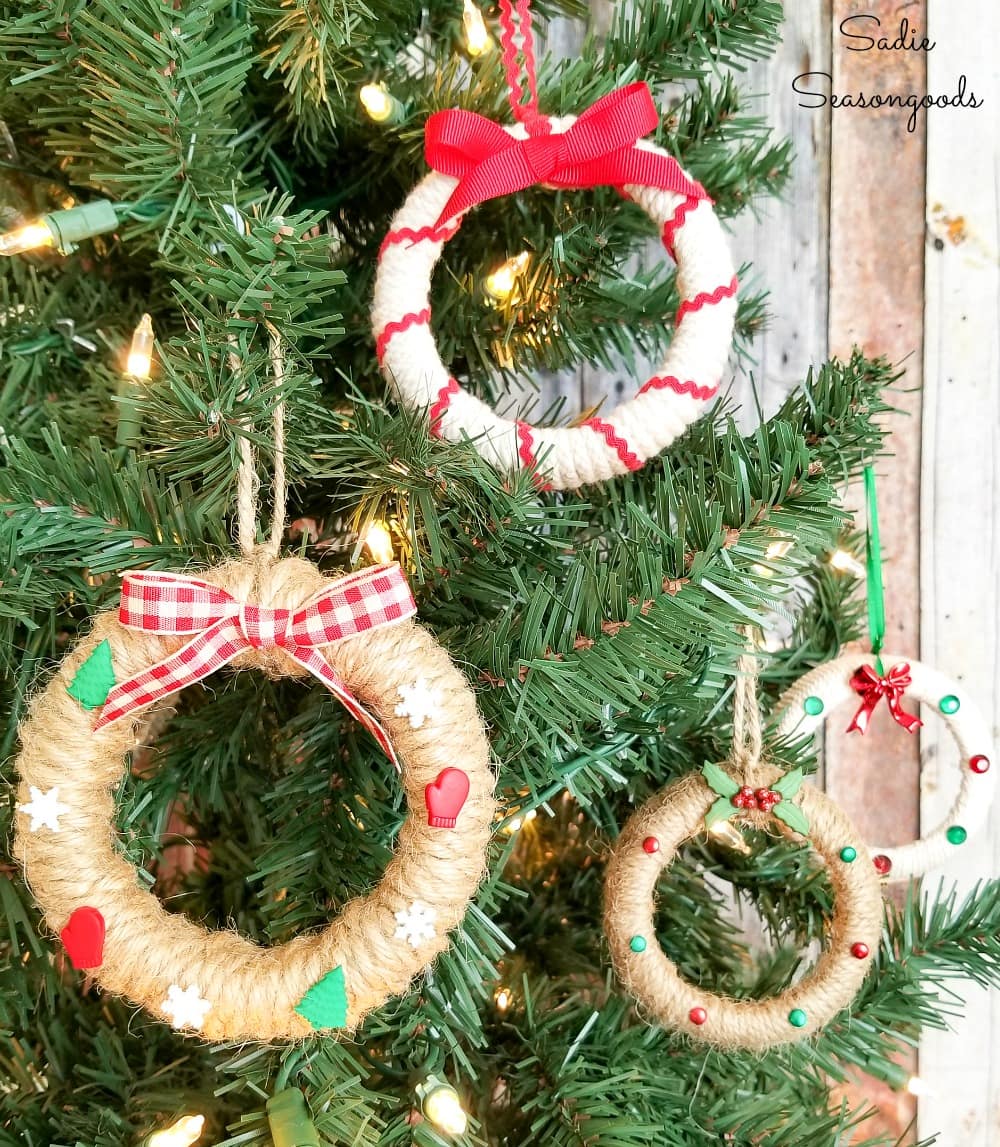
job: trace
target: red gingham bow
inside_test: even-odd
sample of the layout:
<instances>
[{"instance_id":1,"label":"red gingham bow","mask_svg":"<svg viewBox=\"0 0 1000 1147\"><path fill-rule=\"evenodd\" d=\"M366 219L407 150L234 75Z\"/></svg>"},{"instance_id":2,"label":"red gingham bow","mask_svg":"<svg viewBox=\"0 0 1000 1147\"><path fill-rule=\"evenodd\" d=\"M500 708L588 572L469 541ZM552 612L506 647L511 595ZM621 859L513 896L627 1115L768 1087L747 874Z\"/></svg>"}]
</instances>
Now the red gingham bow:
<instances>
[{"instance_id":1,"label":"red gingham bow","mask_svg":"<svg viewBox=\"0 0 1000 1147\"><path fill-rule=\"evenodd\" d=\"M904 691L911 683L909 663L901 662L891 667L883 677L871 666L865 664L856 670L850 680L851 688L861 696L862 702L847 731L858 731L864 735L868 727L872 714L880 699L885 696L891 717L909 732L915 732L923 723L916 715L908 713L901 708L900 700Z\"/></svg>"},{"instance_id":2,"label":"red gingham bow","mask_svg":"<svg viewBox=\"0 0 1000 1147\"><path fill-rule=\"evenodd\" d=\"M530 135L528 139L514 139L502 126L474 112L462 109L443 110L429 117L425 129L425 157L431 168L460 180L439 218L437 226L487 199L508 195L538 183L569 189L638 184L658 187L689 198L706 199L705 189L687 177L673 158L635 147L636 142L655 128L660 120L647 84L639 82L612 91L583 112L566 132Z\"/></svg>"},{"instance_id":3,"label":"red gingham bow","mask_svg":"<svg viewBox=\"0 0 1000 1147\"><path fill-rule=\"evenodd\" d=\"M402 621L416 614L416 605L398 563L370 568L332 582L298 610L272 609L238 601L224 589L199 579L175 573L132 571L125 572L118 618L125 627L149 633L169 635L194 634L194 638L175 653L112 689L101 711L95 730L203 679L248 649L280 648L322 682L373 735L398 769L398 761L385 729L357 701L317 649L340 640Z\"/></svg>"}]
</instances>

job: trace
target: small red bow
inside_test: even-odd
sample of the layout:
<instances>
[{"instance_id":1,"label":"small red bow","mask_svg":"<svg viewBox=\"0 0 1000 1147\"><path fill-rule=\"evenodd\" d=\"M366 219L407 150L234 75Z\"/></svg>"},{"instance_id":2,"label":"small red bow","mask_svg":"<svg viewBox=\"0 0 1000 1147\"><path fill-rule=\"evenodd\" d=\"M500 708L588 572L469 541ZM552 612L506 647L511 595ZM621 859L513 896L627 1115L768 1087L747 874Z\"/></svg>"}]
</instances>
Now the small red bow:
<instances>
[{"instance_id":1,"label":"small red bow","mask_svg":"<svg viewBox=\"0 0 1000 1147\"><path fill-rule=\"evenodd\" d=\"M892 718L908 732L915 732L923 723L916 715L908 713L901 708L900 701L903 693L911 684L910 667L908 663L900 662L895 665L882 677L871 665L863 665L856 670L850 680L851 688L861 696L862 702L847 731L866 732L873 712L881 698L885 697Z\"/></svg>"},{"instance_id":2,"label":"small red bow","mask_svg":"<svg viewBox=\"0 0 1000 1147\"><path fill-rule=\"evenodd\" d=\"M222 588L199 579L175 573L131 571L124 574L119 619L126 627L148 633L168 635L195 634L192 640L167 658L111 689L95 725L96 730L197 682L249 649L280 649L320 680L374 736L397 768L399 763L384 727L360 705L318 649L340 640L399 622L414 615L417 607L398 563L367 569L329 583L323 590L297 610L263 607L239 601Z\"/></svg>"},{"instance_id":3,"label":"small red bow","mask_svg":"<svg viewBox=\"0 0 1000 1147\"><path fill-rule=\"evenodd\" d=\"M607 94L582 113L565 133L534 134L525 139L514 139L501 125L469 110L451 109L435 113L427 121L425 132L425 154L428 164L435 170L460 180L438 219L437 227L482 201L516 192L538 183L569 189L636 184L658 187L690 198L708 198L703 188L686 176L673 158L635 147L636 142L655 128L660 120L647 84L638 81Z\"/></svg>"}]
</instances>

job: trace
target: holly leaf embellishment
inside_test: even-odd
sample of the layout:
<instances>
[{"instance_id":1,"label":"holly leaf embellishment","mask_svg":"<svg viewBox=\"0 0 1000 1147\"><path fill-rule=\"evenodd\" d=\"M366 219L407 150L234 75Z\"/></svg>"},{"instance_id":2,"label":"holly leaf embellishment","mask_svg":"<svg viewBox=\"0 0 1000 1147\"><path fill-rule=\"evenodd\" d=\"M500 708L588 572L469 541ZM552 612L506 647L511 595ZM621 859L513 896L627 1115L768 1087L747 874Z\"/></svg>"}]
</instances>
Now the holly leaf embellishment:
<instances>
[{"instance_id":1,"label":"holly leaf embellishment","mask_svg":"<svg viewBox=\"0 0 1000 1147\"><path fill-rule=\"evenodd\" d=\"M783 776L771 786L773 790L781 794L786 801L797 794L803 782L804 776L802 768L796 768Z\"/></svg>"},{"instance_id":2,"label":"holly leaf embellishment","mask_svg":"<svg viewBox=\"0 0 1000 1147\"><path fill-rule=\"evenodd\" d=\"M701 771L704 778L712 791L727 800L739 792L740 787L720 765L706 762Z\"/></svg>"},{"instance_id":3,"label":"holly leaf embellishment","mask_svg":"<svg viewBox=\"0 0 1000 1147\"><path fill-rule=\"evenodd\" d=\"M704 821L706 828L710 828L714 824L722 820L725 820L733 816L738 810L731 802L730 798L726 797L721 797L711 805L705 816Z\"/></svg>"},{"instance_id":4,"label":"holly leaf embellishment","mask_svg":"<svg viewBox=\"0 0 1000 1147\"><path fill-rule=\"evenodd\" d=\"M796 805L790 801L784 800L772 808L773 815L780 819L794 831L804 835L809 833L809 822L804 812Z\"/></svg>"}]
</instances>

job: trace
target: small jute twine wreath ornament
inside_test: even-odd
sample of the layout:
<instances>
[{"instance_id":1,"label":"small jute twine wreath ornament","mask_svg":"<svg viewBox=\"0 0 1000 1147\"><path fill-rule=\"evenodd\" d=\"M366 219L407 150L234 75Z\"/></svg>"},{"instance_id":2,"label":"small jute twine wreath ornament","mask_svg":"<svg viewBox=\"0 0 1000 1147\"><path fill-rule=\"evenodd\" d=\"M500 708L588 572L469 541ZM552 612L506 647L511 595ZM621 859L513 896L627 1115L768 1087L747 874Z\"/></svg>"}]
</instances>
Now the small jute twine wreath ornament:
<instances>
[{"instance_id":1,"label":"small jute twine wreath ornament","mask_svg":"<svg viewBox=\"0 0 1000 1147\"><path fill-rule=\"evenodd\" d=\"M413 189L394 218L380 250L372 313L377 355L388 383L404 407L428 411L431 434L453 441L470 439L482 456L503 471L527 467L545 489L571 489L641 468L705 411L705 402L716 395L729 353L735 319L737 280L726 240L707 193L664 150L642 139L660 123L648 86L637 82L608 94L578 117L549 118L539 114L528 0L516 2L526 75L527 101L520 79L512 0L501 0L502 43L515 125L503 126L470 111L453 109L431 115L426 125L425 154L432 171ZM556 189L581 189L611 184L637 203L655 223L668 253L676 260L680 302L673 339L662 365L634 396L604 417L593 417L572 428L547 428L499 417L491 407L462 388L443 363L431 332L430 279L446 242L459 230L465 211L488 199L507 195L537 184Z\"/></svg>"},{"instance_id":2,"label":"small jute twine wreath ornament","mask_svg":"<svg viewBox=\"0 0 1000 1147\"><path fill-rule=\"evenodd\" d=\"M615 972L650 1018L702 1041L724 1048L763 1050L812 1035L850 1004L867 974L879 937L882 915L881 884L855 828L839 807L818 790L803 784L800 770L785 774L761 760L762 736L756 697L756 659L748 654L741 659L735 694L733 750L726 766L706 765L701 775L690 775L659 793L629 819L611 855L606 876L604 922ZM803 979L777 996L762 1000L724 998L686 981L655 940L656 882L682 845L722 818L771 832L804 834L825 864L835 895L835 909L818 962Z\"/></svg>"},{"instance_id":3,"label":"small jute twine wreath ornament","mask_svg":"<svg viewBox=\"0 0 1000 1147\"><path fill-rule=\"evenodd\" d=\"M917 840L900 846L871 845L870 849L877 873L888 881L901 881L924 873L954 858L955 851L986 824L996 789L996 772L991 767L995 751L989 726L969 695L947 676L918 661L894 655L858 653L846 654L809 672L785 692L778 702L778 736L790 738L812 737L832 714L852 700L859 706L846 731L864 733L881 700L896 724L915 734L923 722L903 707L904 696L912 702L922 702L942 717L957 747L961 780L956 800L940 824Z\"/></svg>"},{"instance_id":4,"label":"small jute twine wreath ornament","mask_svg":"<svg viewBox=\"0 0 1000 1147\"><path fill-rule=\"evenodd\" d=\"M211 1040L291 1040L322 1029L353 1030L368 1012L399 992L447 946L447 933L460 922L483 874L494 808L489 749L472 692L443 649L412 620L415 604L398 565L388 565L331 580L302 559L277 560L285 514L283 411L275 407L275 513L268 544L256 545L257 479L252 447L242 438L237 511L242 558L194 576L138 571L124 574L121 610L102 613L33 704L21 729L20 784L15 849L49 927L60 934L71 961L108 991L127 997L183 1031ZM370 729L398 767L410 811L382 880L369 895L351 901L325 930L264 949L233 931L211 931L163 909L116 847L115 795L145 719L162 710L165 698L227 664L277 677L317 676ZM277 386L283 375L280 343L273 330L271 348Z\"/></svg>"}]
</instances>

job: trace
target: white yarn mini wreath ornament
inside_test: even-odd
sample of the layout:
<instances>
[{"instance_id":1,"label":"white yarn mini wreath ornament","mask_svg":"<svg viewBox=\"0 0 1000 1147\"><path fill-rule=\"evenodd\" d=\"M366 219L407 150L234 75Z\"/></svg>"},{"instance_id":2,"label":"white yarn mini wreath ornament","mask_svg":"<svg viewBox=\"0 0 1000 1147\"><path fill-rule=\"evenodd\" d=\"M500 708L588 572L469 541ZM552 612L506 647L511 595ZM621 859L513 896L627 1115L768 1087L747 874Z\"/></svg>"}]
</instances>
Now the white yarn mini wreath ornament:
<instances>
[{"instance_id":1,"label":"white yarn mini wreath ornament","mask_svg":"<svg viewBox=\"0 0 1000 1147\"><path fill-rule=\"evenodd\" d=\"M872 713L883 707L905 728L915 732L920 723L906 708L906 702L921 702L943 719L958 749L960 782L955 802L941 823L915 841L897 846L869 845L876 871L887 881L900 881L920 875L950 860L961 846L986 824L996 788L995 752L990 727L969 695L949 677L918 661L900 656L881 654L884 673L878 671L874 654L848 653L809 672L781 695L776 710L778 736L789 738L811 736L851 700L859 710L849 728L863 732Z\"/></svg>"},{"instance_id":2,"label":"white yarn mini wreath ornament","mask_svg":"<svg viewBox=\"0 0 1000 1147\"><path fill-rule=\"evenodd\" d=\"M428 411L430 433L452 441L471 440L482 456L505 473L523 467L535 472L537 484L548 489L571 489L637 470L666 447L705 411L705 403L717 394L730 351L736 312L737 279L725 235L704 189L688 177L665 150L640 138L658 125L659 117L647 86L638 82L609 94L580 116L544 117L537 112L530 30L525 31L526 3L520 16L531 101L521 106L507 1L500 5L512 106L519 123L505 127L471 112L454 109L429 117L425 147L432 171L413 189L393 219L379 253L372 314L377 356L390 389L405 408ZM583 188L611 184L639 205L656 225L668 253L676 260L680 299L672 342L659 369L632 397L607 414L568 428L540 427L498 416L489 405L462 388L441 359L431 328L430 278L446 243L457 232L466 211L480 202L538 184L553 188Z\"/></svg>"}]
</instances>

